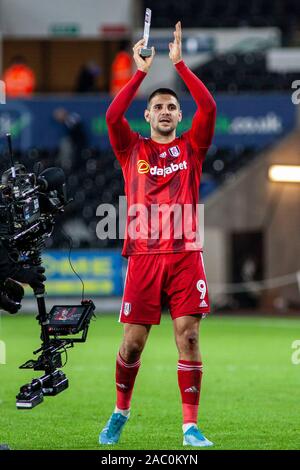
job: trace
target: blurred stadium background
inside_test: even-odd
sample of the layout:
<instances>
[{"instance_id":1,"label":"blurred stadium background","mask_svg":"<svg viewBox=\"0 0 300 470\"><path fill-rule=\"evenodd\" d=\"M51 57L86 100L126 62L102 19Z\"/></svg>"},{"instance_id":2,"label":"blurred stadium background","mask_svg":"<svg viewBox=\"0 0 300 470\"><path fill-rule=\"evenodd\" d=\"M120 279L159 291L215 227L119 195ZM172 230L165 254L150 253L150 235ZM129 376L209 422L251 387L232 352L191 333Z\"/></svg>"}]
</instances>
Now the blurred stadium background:
<instances>
[{"instance_id":1,"label":"blurred stadium background","mask_svg":"<svg viewBox=\"0 0 300 470\"><path fill-rule=\"evenodd\" d=\"M25 98L8 98L5 105L0 105L0 135L1 169L7 165L4 134L11 129L17 158L31 169L38 160L45 166L62 166L66 173L69 195L75 199L57 223L54 235L48 242L44 258L48 278L47 287L49 302L81 295L81 285L70 269L68 259L68 245L61 229L73 237L74 246L72 257L73 264L86 284L86 294L96 300L98 312L113 312L116 320L120 306L125 262L121 257L122 240L98 240L95 228L100 219L95 212L101 203L112 203L117 207L119 195L123 194L122 172L110 149L105 122L105 112L110 101L113 63L117 53L141 37L145 6L152 9L152 26L149 44L156 46L156 57L151 71L128 113L132 127L146 135L149 131L143 119L146 95L155 88L162 86L173 87L180 94L184 116L181 130L189 127L195 104L174 72L168 57L168 43L172 36L172 29L177 20L181 20L184 34L183 53L184 60L208 87L216 99L218 111L215 137L204 164L200 199L205 205L205 237L204 256L213 309L217 314L291 316L300 315L300 185L295 176L300 164L300 92L300 0L166 0L162 1L146 0L53 0L49 2L37 0L0 0L0 76L4 74L14 57L21 56L34 73L36 84L33 94ZM273 182L269 170L272 165L293 165L294 182ZM28 292L22 311L33 313L35 307L34 300ZM83 79L87 68L92 83ZM296 338L297 334L296 323L290 324Z\"/></svg>"}]
</instances>

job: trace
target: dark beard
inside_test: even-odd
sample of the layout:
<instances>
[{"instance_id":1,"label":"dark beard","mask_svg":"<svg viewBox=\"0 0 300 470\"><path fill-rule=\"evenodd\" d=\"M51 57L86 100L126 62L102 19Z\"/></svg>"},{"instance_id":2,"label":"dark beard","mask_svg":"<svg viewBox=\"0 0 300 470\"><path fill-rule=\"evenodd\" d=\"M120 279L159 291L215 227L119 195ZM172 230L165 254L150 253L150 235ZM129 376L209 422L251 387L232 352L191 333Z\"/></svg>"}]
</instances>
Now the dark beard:
<instances>
[{"instance_id":1,"label":"dark beard","mask_svg":"<svg viewBox=\"0 0 300 470\"><path fill-rule=\"evenodd\" d=\"M157 129L160 134L164 136L168 136L173 133L173 131L177 128L173 127L172 128L168 130L164 130L159 127Z\"/></svg>"}]
</instances>

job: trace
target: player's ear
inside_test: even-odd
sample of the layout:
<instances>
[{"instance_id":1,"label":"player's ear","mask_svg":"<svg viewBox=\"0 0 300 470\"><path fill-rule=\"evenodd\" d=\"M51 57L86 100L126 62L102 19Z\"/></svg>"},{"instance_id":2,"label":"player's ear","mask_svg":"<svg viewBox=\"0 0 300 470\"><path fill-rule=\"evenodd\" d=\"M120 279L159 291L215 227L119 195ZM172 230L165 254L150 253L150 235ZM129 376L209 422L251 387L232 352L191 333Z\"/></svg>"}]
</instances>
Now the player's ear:
<instances>
[{"instance_id":1,"label":"player's ear","mask_svg":"<svg viewBox=\"0 0 300 470\"><path fill-rule=\"evenodd\" d=\"M148 109L147 108L144 112L144 116L146 121L149 123L150 121L150 113Z\"/></svg>"},{"instance_id":2,"label":"player's ear","mask_svg":"<svg viewBox=\"0 0 300 470\"><path fill-rule=\"evenodd\" d=\"M178 122L181 122L182 120L182 116L183 118L182 113L182 111L181 110L179 111Z\"/></svg>"}]
</instances>

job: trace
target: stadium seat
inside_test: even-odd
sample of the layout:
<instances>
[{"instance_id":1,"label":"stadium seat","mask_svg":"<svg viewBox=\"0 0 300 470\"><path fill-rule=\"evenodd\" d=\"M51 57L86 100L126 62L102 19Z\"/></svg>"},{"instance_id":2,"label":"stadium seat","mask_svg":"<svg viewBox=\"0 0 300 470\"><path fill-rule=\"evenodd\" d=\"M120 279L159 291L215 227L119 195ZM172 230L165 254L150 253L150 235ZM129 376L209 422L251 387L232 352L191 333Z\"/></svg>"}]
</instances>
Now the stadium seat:
<instances>
[{"instance_id":1,"label":"stadium seat","mask_svg":"<svg viewBox=\"0 0 300 470\"><path fill-rule=\"evenodd\" d=\"M280 28L284 34L289 35L296 26L300 27L300 6L298 0L254 0L249 0L246 2L235 0L228 1L224 0L203 0L200 2L196 0L165 0L161 3L154 0L144 0L141 12L147 7L153 10L152 26L156 28L166 28L171 27L181 18L184 22L184 28L213 27L235 27L248 26L259 27L276 26Z\"/></svg>"}]
</instances>

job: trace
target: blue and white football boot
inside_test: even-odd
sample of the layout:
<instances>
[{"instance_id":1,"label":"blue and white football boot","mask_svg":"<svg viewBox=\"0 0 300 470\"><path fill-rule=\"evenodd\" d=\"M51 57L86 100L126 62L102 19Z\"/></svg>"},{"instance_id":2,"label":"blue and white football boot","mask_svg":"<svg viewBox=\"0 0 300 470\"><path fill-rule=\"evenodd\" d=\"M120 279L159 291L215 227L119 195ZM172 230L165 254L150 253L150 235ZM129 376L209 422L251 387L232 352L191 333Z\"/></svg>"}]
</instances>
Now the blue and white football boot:
<instances>
[{"instance_id":1,"label":"blue and white football boot","mask_svg":"<svg viewBox=\"0 0 300 470\"><path fill-rule=\"evenodd\" d=\"M122 430L129 418L125 416L120 413L115 413L114 411L99 436L99 443L106 445L113 445L118 443Z\"/></svg>"},{"instance_id":2,"label":"blue and white football boot","mask_svg":"<svg viewBox=\"0 0 300 470\"><path fill-rule=\"evenodd\" d=\"M188 430L184 433L183 438L183 445L185 446L190 445L188 446L201 447L206 447L213 446L213 443L207 439L205 437L195 424L195 426L188 427Z\"/></svg>"}]
</instances>

